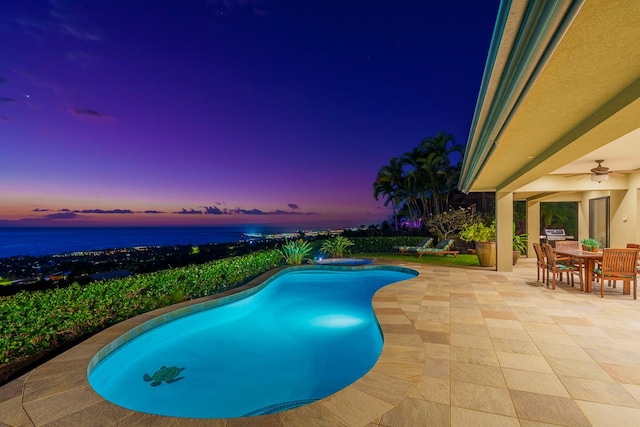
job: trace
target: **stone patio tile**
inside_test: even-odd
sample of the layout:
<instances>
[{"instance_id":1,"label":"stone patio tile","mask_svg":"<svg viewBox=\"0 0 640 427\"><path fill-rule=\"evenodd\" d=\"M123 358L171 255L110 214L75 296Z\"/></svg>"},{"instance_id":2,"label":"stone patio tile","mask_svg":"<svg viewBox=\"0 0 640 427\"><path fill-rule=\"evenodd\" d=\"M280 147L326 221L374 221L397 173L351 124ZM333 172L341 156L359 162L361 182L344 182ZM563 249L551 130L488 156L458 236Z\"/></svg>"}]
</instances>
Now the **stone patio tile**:
<instances>
[{"instance_id":1,"label":"stone patio tile","mask_svg":"<svg viewBox=\"0 0 640 427\"><path fill-rule=\"evenodd\" d=\"M385 413L380 420L380 427L415 427L417 420L428 420L429 424L436 426L447 427L451 425L451 407L447 405L410 398L405 398L399 405Z\"/></svg>"},{"instance_id":2,"label":"stone patio tile","mask_svg":"<svg viewBox=\"0 0 640 427\"><path fill-rule=\"evenodd\" d=\"M563 426L584 426L586 427L591 425L578 406L572 399L542 394L525 392L516 390L511 390L510 392L513 404L515 406L518 418L525 419Z\"/></svg>"},{"instance_id":3,"label":"stone patio tile","mask_svg":"<svg viewBox=\"0 0 640 427\"><path fill-rule=\"evenodd\" d=\"M592 357L580 347L576 345L551 344L547 343L538 343L537 346L543 356L550 358L558 358L587 361L592 361Z\"/></svg>"},{"instance_id":4,"label":"stone patio tile","mask_svg":"<svg viewBox=\"0 0 640 427\"><path fill-rule=\"evenodd\" d=\"M640 408L640 403L619 384L617 382L571 377L559 377L574 400L579 400L631 407Z\"/></svg>"},{"instance_id":5,"label":"stone patio tile","mask_svg":"<svg viewBox=\"0 0 640 427\"><path fill-rule=\"evenodd\" d=\"M552 367L554 372L559 376L568 376L608 381L614 380L600 365L593 361L574 360L561 358L547 358L548 363Z\"/></svg>"},{"instance_id":6,"label":"stone patio tile","mask_svg":"<svg viewBox=\"0 0 640 427\"><path fill-rule=\"evenodd\" d=\"M544 357L536 355L502 352L496 352L501 368L510 368L522 370L548 373L552 373L553 371Z\"/></svg>"},{"instance_id":7,"label":"stone patio tile","mask_svg":"<svg viewBox=\"0 0 640 427\"><path fill-rule=\"evenodd\" d=\"M450 380L436 377L422 376L422 377L418 384L407 395L407 397L420 399L448 405L450 404Z\"/></svg>"},{"instance_id":8,"label":"stone patio tile","mask_svg":"<svg viewBox=\"0 0 640 427\"><path fill-rule=\"evenodd\" d=\"M354 388L346 388L337 393L322 400L320 403L333 413L347 425L364 425L370 422L374 419L394 408L394 406L382 400Z\"/></svg>"},{"instance_id":9,"label":"stone patio tile","mask_svg":"<svg viewBox=\"0 0 640 427\"><path fill-rule=\"evenodd\" d=\"M571 397L562 383L555 374L527 371L503 368L503 372L506 382L508 388L512 390L517 390L541 394L545 394L563 397Z\"/></svg>"},{"instance_id":10,"label":"stone patio tile","mask_svg":"<svg viewBox=\"0 0 640 427\"><path fill-rule=\"evenodd\" d=\"M640 369L636 366L627 366L608 364L601 364L602 368L612 377L617 381L622 384L633 384L640 385Z\"/></svg>"},{"instance_id":11,"label":"stone patio tile","mask_svg":"<svg viewBox=\"0 0 640 427\"><path fill-rule=\"evenodd\" d=\"M451 427L466 427L470 426L479 427L519 427L520 424L517 418L479 411L464 408L452 407L451 410Z\"/></svg>"},{"instance_id":12,"label":"stone patio tile","mask_svg":"<svg viewBox=\"0 0 640 427\"><path fill-rule=\"evenodd\" d=\"M394 405L401 401L408 392L416 386L415 382L401 379L377 373L378 372L373 372L361 378L352 385L352 387Z\"/></svg>"},{"instance_id":13,"label":"stone patio tile","mask_svg":"<svg viewBox=\"0 0 640 427\"><path fill-rule=\"evenodd\" d=\"M507 389L456 381L451 381L451 405L459 407L508 416L517 416Z\"/></svg>"},{"instance_id":14,"label":"stone patio tile","mask_svg":"<svg viewBox=\"0 0 640 427\"><path fill-rule=\"evenodd\" d=\"M451 346L459 346L493 350L493 344L492 340L488 337L458 334L451 334Z\"/></svg>"},{"instance_id":15,"label":"stone patio tile","mask_svg":"<svg viewBox=\"0 0 640 427\"><path fill-rule=\"evenodd\" d=\"M576 401L577 404L593 426L637 427L640 419L640 409L617 406L591 402L580 401Z\"/></svg>"},{"instance_id":16,"label":"stone patio tile","mask_svg":"<svg viewBox=\"0 0 640 427\"><path fill-rule=\"evenodd\" d=\"M286 411L278 414L283 426L300 426L335 427L347 426L349 425L328 407L319 402L297 408L293 411ZM248 418L247 427L250 427L258 425L252 418ZM226 424L227 427L234 427L229 424ZM375 416L373 419L378 420Z\"/></svg>"},{"instance_id":17,"label":"stone patio tile","mask_svg":"<svg viewBox=\"0 0 640 427\"><path fill-rule=\"evenodd\" d=\"M540 351L536 345L531 341L520 340L516 340L501 338L492 338L493 344L496 351L501 352L505 352L522 354L535 355L541 355Z\"/></svg>"},{"instance_id":18,"label":"stone patio tile","mask_svg":"<svg viewBox=\"0 0 640 427\"><path fill-rule=\"evenodd\" d=\"M451 365L451 380L485 385L502 388L507 388L502 370L497 366L491 366L468 363L463 362L453 361Z\"/></svg>"},{"instance_id":19,"label":"stone patio tile","mask_svg":"<svg viewBox=\"0 0 640 427\"><path fill-rule=\"evenodd\" d=\"M28 402L24 402L24 407L32 421L37 425L43 425L65 417L75 412L103 401L103 398L93 392L90 386L87 384L83 386L74 388L64 392Z\"/></svg>"},{"instance_id":20,"label":"stone patio tile","mask_svg":"<svg viewBox=\"0 0 640 427\"><path fill-rule=\"evenodd\" d=\"M484 365L495 366L499 366L498 358L495 351L484 349L478 349L470 347L451 346L451 360L454 361Z\"/></svg>"}]
</instances>

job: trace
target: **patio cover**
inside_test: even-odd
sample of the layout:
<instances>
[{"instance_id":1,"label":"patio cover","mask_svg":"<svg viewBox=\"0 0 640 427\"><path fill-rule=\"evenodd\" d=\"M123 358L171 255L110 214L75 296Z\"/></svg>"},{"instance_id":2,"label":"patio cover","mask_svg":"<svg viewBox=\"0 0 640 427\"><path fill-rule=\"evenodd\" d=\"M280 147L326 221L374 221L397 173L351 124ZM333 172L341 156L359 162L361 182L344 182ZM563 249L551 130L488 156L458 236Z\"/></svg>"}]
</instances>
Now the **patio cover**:
<instances>
[{"instance_id":1,"label":"patio cover","mask_svg":"<svg viewBox=\"0 0 640 427\"><path fill-rule=\"evenodd\" d=\"M588 180L588 173L598 159L605 159L605 165L612 170L630 170L640 168L640 52L637 46L640 39L640 2L636 0L516 1L503 0L500 7L464 157L459 187L462 192L492 191L496 193L496 215L498 227L498 270L511 271L511 229L513 200L527 200L528 231L532 237L539 234L539 201L544 200L567 200L584 201L590 195L605 193L620 201L624 212L611 212L627 218L617 234L630 241L640 240L638 216L638 193L640 173L627 173L599 183ZM585 173L585 179L566 178L570 173ZM589 231L580 228L580 238Z\"/></svg>"}]
</instances>

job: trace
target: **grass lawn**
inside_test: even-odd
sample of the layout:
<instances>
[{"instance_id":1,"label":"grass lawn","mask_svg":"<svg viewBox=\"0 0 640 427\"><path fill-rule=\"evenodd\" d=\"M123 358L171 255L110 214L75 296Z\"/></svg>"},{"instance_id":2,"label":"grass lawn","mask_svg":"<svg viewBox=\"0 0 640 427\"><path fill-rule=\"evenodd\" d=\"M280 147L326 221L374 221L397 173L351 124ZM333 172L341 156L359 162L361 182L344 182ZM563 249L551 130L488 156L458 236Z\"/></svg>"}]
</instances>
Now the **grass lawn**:
<instances>
[{"instance_id":1,"label":"grass lawn","mask_svg":"<svg viewBox=\"0 0 640 427\"><path fill-rule=\"evenodd\" d=\"M462 267L467 266L480 266L476 254L460 254L456 257L449 255L423 255L420 259L415 255L402 255L384 252L386 253L362 253L354 254L353 256L361 258L386 258L401 261L412 262L431 265L452 266L458 266Z\"/></svg>"}]
</instances>

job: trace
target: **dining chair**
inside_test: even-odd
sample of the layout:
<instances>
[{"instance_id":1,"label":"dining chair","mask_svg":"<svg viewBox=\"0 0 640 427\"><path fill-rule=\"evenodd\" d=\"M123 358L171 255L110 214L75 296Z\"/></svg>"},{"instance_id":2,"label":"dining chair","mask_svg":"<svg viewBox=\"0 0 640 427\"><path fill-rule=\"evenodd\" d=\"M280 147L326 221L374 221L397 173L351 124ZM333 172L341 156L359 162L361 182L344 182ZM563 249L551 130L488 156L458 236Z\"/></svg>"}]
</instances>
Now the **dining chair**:
<instances>
[{"instance_id":1,"label":"dining chair","mask_svg":"<svg viewBox=\"0 0 640 427\"><path fill-rule=\"evenodd\" d=\"M582 248L580 242L576 240L567 240L563 241L555 241L555 250L581 250ZM570 257L571 263L577 266L579 270L580 278L581 290L583 290L582 286L584 274L584 269L585 265L582 259L577 257Z\"/></svg>"},{"instance_id":2,"label":"dining chair","mask_svg":"<svg viewBox=\"0 0 640 427\"><path fill-rule=\"evenodd\" d=\"M607 280L615 281L619 280L623 281L623 293L626 294L630 293L630 287L633 283L633 298L637 299L637 270L638 248L605 248L603 251L603 256L602 260L593 272L595 277L600 283L601 297L604 298L604 281Z\"/></svg>"},{"instance_id":3,"label":"dining chair","mask_svg":"<svg viewBox=\"0 0 640 427\"><path fill-rule=\"evenodd\" d=\"M640 252L640 244L631 243L627 243L626 247L629 248L634 248L639 250ZM637 262L637 272L640 273L640 257Z\"/></svg>"},{"instance_id":4,"label":"dining chair","mask_svg":"<svg viewBox=\"0 0 640 427\"><path fill-rule=\"evenodd\" d=\"M580 242L575 240L565 240L563 241L556 241L555 246L556 246L556 250L566 249L567 250L580 250L581 248Z\"/></svg>"},{"instance_id":5,"label":"dining chair","mask_svg":"<svg viewBox=\"0 0 640 427\"><path fill-rule=\"evenodd\" d=\"M631 243L627 243L626 248L634 248L640 250L640 244ZM613 288L616 288L616 281L614 280L609 280L608 282L608 286L612 286L613 284ZM637 262L637 268L636 266L637 273L640 273L640 257Z\"/></svg>"},{"instance_id":6,"label":"dining chair","mask_svg":"<svg viewBox=\"0 0 640 427\"><path fill-rule=\"evenodd\" d=\"M573 274L578 273L581 281L581 276L579 273L579 269L576 265L572 264L572 259L569 257L559 256L555 254L552 246L548 244L542 245L546 259L547 281L547 287L548 287L551 279L552 289L555 289L556 277L559 274L562 281L562 273L566 273L566 281L574 287L574 279ZM582 288L582 283L580 283L580 287Z\"/></svg>"},{"instance_id":7,"label":"dining chair","mask_svg":"<svg viewBox=\"0 0 640 427\"><path fill-rule=\"evenodd\" d=\"M546 267L545 260L545 256L542 248L539 243L533 243L534 252L535 252L537 260L537 281L539 282L542 275L542 283L546 283L545 277Z\"/></svg>"}]
</instances>

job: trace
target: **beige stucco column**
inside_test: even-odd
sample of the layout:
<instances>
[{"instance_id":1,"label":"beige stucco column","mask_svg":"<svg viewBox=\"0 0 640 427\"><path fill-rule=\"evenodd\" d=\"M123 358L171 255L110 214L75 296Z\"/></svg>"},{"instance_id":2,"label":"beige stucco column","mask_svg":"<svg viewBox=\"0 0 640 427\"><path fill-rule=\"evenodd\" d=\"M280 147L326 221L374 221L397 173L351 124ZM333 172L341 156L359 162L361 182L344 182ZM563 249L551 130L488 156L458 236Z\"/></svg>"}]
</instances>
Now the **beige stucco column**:
<instances>
[{"instance_id":1,"label":"beige stucco column","mask_svg":"<svg viewBox=\"0 0 640 427\"><path fill-rule=\"evenodd\" d=\"M504 192L496 191L496 220L497 242L497 263L496 267L497 271L511 272L513 268L513 192Z\"/></svg>"},{"instance_id":2,"label":"beige stucco column","mask_svg":"<svg viewBox=\"0 0 640 427\"><path fill-rule=\"evenodd\" d=\"M528 243L528 249L527 251L528 257L534 257L535 253L533 247L533 243L540 243L540 201L535 201L533 202L527 202L527 223Z\"/></svg>"}]
</instances>

